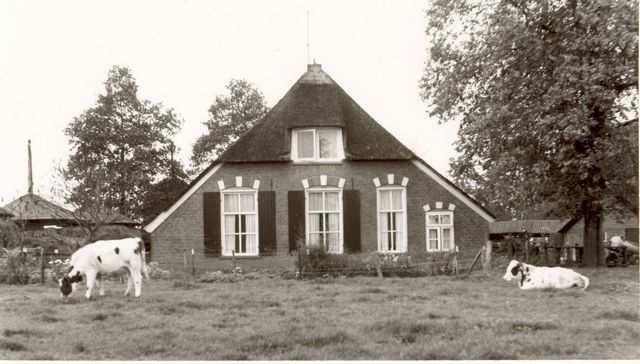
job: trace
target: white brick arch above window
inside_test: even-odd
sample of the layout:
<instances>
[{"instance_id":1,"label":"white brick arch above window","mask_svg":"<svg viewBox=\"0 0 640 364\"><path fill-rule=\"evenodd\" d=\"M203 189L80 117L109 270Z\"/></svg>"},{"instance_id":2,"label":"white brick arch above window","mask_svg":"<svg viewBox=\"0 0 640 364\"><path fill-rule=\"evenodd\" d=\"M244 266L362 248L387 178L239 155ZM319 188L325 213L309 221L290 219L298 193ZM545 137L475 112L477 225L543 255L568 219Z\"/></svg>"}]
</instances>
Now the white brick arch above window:
<instances>
[{"instance_id":1,"label":"white brick arch above window","mask_svg":"<svg viewBox=\"0 0 640 364\"><path fill-rule=\"evenodd\" d=\"M346 182L345 178L335 176L331 176L323 174L319 175L306 178L301 181L302 185L305 189L317 187L335 187L340 189L344 188Z\"/></svg>"},{"instance_id":2,"label":"white brick arch above window","mask_svg":"<svg viewBox=\"0 0 640 364\"><path fill-rule=\"evenodd\" d=\"M409 182L409 178L405 176L398 175L391 173L389 173L383 176L379 176L372 179L373 184L378 188L384 186L398 186L407 187Z\"/></svg>"},{"instance_id":3,"label":"white brick arch above window","mask_svg":"<svg viewBox=\"0 0 640 364\"><path fill-rule=\"evenodd\" d=\"M251 189L258 190L260 186L260 180L258 179L245 178L242 176L234 176L232 177L226 177L218 180L217 184L219 191L223 191L230 188L246 188Z\"/></svg>"}]
</instances>

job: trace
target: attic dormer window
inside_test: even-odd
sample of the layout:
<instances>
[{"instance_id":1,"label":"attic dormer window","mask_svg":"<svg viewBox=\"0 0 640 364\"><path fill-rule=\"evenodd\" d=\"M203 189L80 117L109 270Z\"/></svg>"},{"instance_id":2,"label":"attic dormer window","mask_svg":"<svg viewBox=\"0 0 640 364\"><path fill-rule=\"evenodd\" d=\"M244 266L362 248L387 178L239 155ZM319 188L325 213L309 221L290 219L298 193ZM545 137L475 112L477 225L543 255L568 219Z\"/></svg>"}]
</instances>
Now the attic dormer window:
<instances>
[{"instance_id":1,"label":"attic dormer window","mask_svg":"<svg viewBox=\"0 0 640 364\"><path fill-rule=\"evenodd\" d=\"M338 162L344 159L344 154L342 138L342 130L339 128L306 128L304 129L294 129L292 132L292 153L291 151L292 160L298 162Z\"/></svg>"}]
</instances>

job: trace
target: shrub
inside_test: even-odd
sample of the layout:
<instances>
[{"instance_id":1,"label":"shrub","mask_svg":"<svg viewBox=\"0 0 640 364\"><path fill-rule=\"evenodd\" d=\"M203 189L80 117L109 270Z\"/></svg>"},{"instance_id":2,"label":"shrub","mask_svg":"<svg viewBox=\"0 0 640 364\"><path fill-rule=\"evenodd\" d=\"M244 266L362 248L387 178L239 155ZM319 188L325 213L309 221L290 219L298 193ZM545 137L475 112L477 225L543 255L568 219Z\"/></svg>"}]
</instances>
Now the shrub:
<instances>
[{"instance_id":1,"label":"shrub","mask_svg":"<svg viewBox=\"0 0 640 364\"><path fill-rule=\"evenodd\" d=\"M19 249L14 249L9 251L8 249L6 257L0 258L0 282L10 284L28 284L30 281L30 273L38 268L38 259L30 256L24 253Z\"/></svg>"},{"instance_id":2,"label":"shrub","mask_svg":"<svg viewBox=\"0 0 640 364\"><path fill-rule=\"evenodd\" d=\"M333 276L344 275L348 276L359 275L376 275L378 266L384 276L412 277L453 273L452 261L453 253L432 253L415 255L411 256L407 254L381 254L377 253L355 254L329 254L321 247L307 247L301 255L302 264L298 263L302 268L302 273L306 276Z\"/></svg>"}]
</instances>

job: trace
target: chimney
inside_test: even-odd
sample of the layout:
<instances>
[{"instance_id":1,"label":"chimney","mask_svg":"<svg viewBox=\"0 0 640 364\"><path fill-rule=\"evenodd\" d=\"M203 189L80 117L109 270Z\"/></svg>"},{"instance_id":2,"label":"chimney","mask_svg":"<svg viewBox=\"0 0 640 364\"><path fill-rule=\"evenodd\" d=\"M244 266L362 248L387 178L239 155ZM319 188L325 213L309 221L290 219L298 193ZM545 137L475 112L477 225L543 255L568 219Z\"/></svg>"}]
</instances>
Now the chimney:
<instances>
[{"instance_id":1,"label":"chimney","mask_svg":"<svg viewBox=\"0 0 640 364\"><path fill-rule=\"evenodd\" d=\"M32 167L32 157L31 146L31 142L32 141L28 140L28 192L29 194L33 194L33 186Z\"/></svg>"},{"instance_id":2,"label":"chimney","mask_svg":"<svg viewBox=\"0 0 640 364\"><path fill-rule=\"evenodd\" d=\"M307 69L308 73L309 72L317 73L322 71L322 67L321 64L316 64L314 59L314 63L310 64L308 64Z\"/></svg>"}]
</instances>

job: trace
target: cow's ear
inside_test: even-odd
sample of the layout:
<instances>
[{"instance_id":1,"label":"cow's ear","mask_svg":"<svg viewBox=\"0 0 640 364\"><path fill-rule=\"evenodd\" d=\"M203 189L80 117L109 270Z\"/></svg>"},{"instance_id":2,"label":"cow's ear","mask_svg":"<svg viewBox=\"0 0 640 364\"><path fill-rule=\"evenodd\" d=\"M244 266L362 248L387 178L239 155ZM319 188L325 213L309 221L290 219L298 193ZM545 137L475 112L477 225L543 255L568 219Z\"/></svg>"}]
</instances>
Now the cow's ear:
<instances>
[{"instance_id":1,"label":"cow's ear","mask_svg":"<svg viewBox=\"0 0 640 364\"><path fill-rule=\"evenodd\" d=\"M518 273L521 269L521 267L522 267L520 263L519 263L514 267L512 268L511 273L514 276L518 274Z\"/></svg>"}]
</instances>

